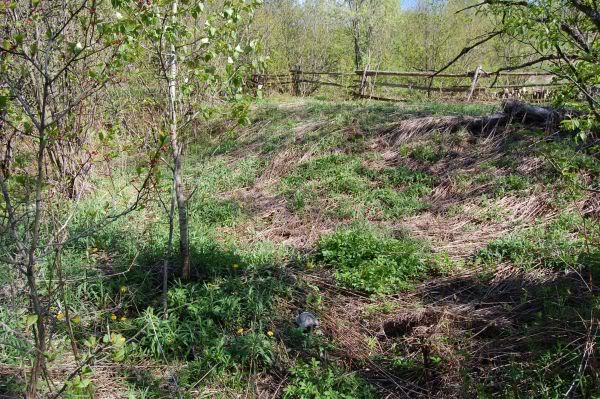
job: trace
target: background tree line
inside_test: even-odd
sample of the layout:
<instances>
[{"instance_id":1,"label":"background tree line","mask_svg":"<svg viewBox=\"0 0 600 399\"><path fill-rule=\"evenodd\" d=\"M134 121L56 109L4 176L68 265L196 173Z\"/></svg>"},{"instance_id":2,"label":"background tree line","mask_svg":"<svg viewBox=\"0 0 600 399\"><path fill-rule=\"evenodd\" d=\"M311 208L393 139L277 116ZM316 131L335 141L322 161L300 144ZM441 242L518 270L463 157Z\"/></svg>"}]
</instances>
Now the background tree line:
<instances>
[{"instance_id":1,"label":"background tree line","mask_svg":"<svg viewBox=\"0 0 600 399\"><path fill-rule=\"evenodd\" d=\"M270 70L278 72L288 70L299 64L303 70L346 71L363 68L367 65L374 69L429 71L439 69L469 44L471 40L486 32L493 24L493 20L472 10L456 12L475 3L471 1L418 0L413 4L404 5L398 0L269 0L258 10L254 28L262 40L266 52L270 57ZM521 56L518 44L498 39L483 46L462 59L454 68L461 71L472 70L480 64L486 69L505 64L509 58Z\"/></svg>"}]
</instances>

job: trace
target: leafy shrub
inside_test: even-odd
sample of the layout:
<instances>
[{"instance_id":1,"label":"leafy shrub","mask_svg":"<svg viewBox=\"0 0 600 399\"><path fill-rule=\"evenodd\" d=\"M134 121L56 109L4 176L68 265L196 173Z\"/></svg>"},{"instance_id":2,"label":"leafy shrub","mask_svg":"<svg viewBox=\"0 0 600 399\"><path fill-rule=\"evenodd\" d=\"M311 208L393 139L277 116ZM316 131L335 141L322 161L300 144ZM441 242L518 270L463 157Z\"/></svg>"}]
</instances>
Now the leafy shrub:
<instances>
[{"instance_id":1,"label":"leafy shrub","mask_svg":"<svg viewBox=\"0 0 600 399\"><path fill-rule=\"evenodd\" d=\"M428 270L427 260L421 244L415 241L407 239L397 239L385 237L368 228L357 226L339 230L333 234L321 238L318 244L319 257L325 263L334 267L334 276L341 283L348 287L374 293L388 293L400 291L411 287L413 281L423 277Z\"/></svg>"},{"instance_id":2,"label":"leafy shrub","mask_svg":"<svg viewBox=\"0 0 600 399\"><path fill-rule=\"evenodd\" d=\"M284 392L284 399L368 399L376 397L374 389L354 373L346 373L339 368L333 365L322 366L319 361L312 359L310 363L300 363L292 367L290 382Z\"/></svg>"}]
</instances>

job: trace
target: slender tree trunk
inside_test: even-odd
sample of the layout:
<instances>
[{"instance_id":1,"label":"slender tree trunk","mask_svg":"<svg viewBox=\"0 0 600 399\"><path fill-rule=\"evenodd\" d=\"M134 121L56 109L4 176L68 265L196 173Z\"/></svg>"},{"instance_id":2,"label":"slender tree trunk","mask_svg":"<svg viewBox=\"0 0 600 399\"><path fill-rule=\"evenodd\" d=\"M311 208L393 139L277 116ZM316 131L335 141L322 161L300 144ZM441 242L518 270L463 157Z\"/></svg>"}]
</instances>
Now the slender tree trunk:
<instances>
[{"instance_id":1,"label":"slender tree trunk","mask_svg":"<svg viewBox=\"0 0 600 399\"><path fill-rule=\"evenodd\" d=\"M37 386L39 378L45 366L46 335L45 324L45 316L38 289L35 275L37 262L36 257L36 251L39 244L42 207L42 189L44 178L44 156L46 145L46 140L44 130L45 121L43 112L45 107L42 107L42 113L40 135L37 158L37 176L35 190L35 212L31 237L31 244L28 250L26 262L26 276L32 310L37 317L34 332L35 345L36 351L35 358L30 377L26 395L27 399L36 399Z\"/></svg>"},{"instance_id":2,"label":"slender tree trunk","mask_svg":"<svg viewBox=\"0 0 600 399\"><path fill-rule=\"evenodd\" d=\"M353 31L354 29L353 35L354 43L355 63L355 67L357 70L361 68L362 64L362 57L360 41L360 27L357 17L353 22Z\"/></svg>"},{"instance_id":3,"label":"slender tree trunk","mask_svg":"<svg viewBox=\"0 0 600 399\"><path fill-rule=\"evenodd\" d=\"M172 258L173 248L174 217L176 197L175 196L175 190L174 185L171 190L170 204L169 213L169 230L168 239L167 252L163 261L162 301L163 303L163 318L166 319L168 318L168 272L170 263Z\"/></svg>"},{"instance_id":4,"label":"slender tree trunk","mask_svg":"<svg viewBox=\"0 0 600 399\"><path fill-rule=\"evenodd\" d=\"M171 43L170 48L169 73L169 89L170 136L174 162L173 177L178 213L180 237L180 252L182 264L182 279L189 279L191 274L190 265L189 236L185 193L181 175L183 153L183 149L178 137L177 92L177 84L178 74L175 43ZM177 19L178 5L178 1L174 1L172 5L172 21L174 25Z\"/></svg>"}]
</instances>

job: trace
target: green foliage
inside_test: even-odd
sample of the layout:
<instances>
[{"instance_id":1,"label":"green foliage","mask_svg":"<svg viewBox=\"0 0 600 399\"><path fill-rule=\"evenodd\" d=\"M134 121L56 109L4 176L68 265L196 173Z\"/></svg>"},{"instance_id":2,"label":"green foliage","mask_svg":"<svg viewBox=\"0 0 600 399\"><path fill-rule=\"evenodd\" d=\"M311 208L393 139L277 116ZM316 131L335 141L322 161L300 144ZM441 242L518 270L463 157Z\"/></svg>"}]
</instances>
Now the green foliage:
<instances>
[{"instance_id":1,"label":"green foliage","mask_svg":"<svg viewBox=\"0 0 600 399\"><path fill-rule=\"evenodd\" d=\"M274 276L262 274L219 278L202 284L177 284L169 290L168 299L169 313L166 319L159 317L151 307L147 308L135 323L143 332L139 345L141 350L157 359L199 357L197 367L222 369L233 366L233 358L239 365L266 366L274 360L271 341L263 327L254 321L268 322L273 301L277 296L285 294L285 289ZM239 271L231 265L232 270Z\"/></svg>"},{"instance_id":2,"label":"green foliage","mask_svg":"<svg viewBox=\"0 0 600 399\"><path fill-rule=\"evenodd\" d=\"M433 179L424 173L412 171L404 167L386 169L380 174L365 167L362 160L357 156L334 154L303 163L282 180L280 191L289 198L292 208L297 211L301 211L326 196L335 201L334 215L340 218L355 218L365 215L381 216L388 219L414 214L428 207L427 203L423 198L431 192Z\"/></svg>"},{"instance_id":3,"label":"green foliage","mask_svg":"<svg viewBox=\"0 0 600 399\"><path fill-rule=\"evenodd\" d=\"M313 187L307 187L314 195L318 195L320 190L335 194L357 194L369 188L368 171L363 167L360 158L351 156L336 154L332 154L300 165L294 173L285 177L283 182L284 188L283 192L287 194L294 191L296 187L309 183Z\"/></svg>"},{"instance_id":4,"label":"green foliage","mask_svg":"<svg viewBox=\"0 0 600 399\"><path fill-rule=\"evenodd\" d=\"M579 215L571 213L564 213L556 220L546 226L528 229L521 232L511 234L491 242L476 256L485 263L492 263L508 261L525 269L530 269L536 267L545 267L566 269L570 267L578 267L578 259L585 250L585 239L577 234L580 224L584 222Z\"/></svg>"},{"instance_id":5,"label":"green foliage","mask_svg":"<svg viewBox=\"0 0 600 399\"><path fill-rule=\"evenodd\" d=\"M333 266L335 278L342 284L348 287L372 293L393 293L408 289L434 267L426 255L422 244L409 239L398 239L386 237L366 226L358 225L350 228L341 229L330 235L322 237L318 244L319 258L323 263Z\"/></svg>"},{"instance_id":6,"label":"green foliage","mask_svg":"<svg viewBox=\"0 0 600 399\"><path fill-rule=\"evenodd\" d=\"M95 387L91 379L93 372L91 366L84 366L80 372L66 383L67 388L65 390L64 397L69 399L94 397Z\"/></svg>"},{"instance_id":7,"label":"green foliage","mask_svg":"<svg viewBox=\"0 0 600 399\"><path fill-rule=\"evenodd\" d=\"M579 132L581 139L600 129L600 117L598 105L598 94L594 87L600 83L600 42L595 34L600 30L599 9L596 3L582 2L578 0L543 0L533 3L522 4L514 3L487 3L485 7L480 7L481 12L499 21L500 25L494 29L507 37L522 41L533 54L532 59L539 61L550 59L559 61L551 63L550 68L556 76L555 81L562 80L565 84L556 97L557 102L583 111L582 115L563 121L563 127L567 130Z\"/></svg>"},{"instance_id":8,"label":"green foliage","mask_svg":"<svg viewBox=\"0 0 600 399\"><path fill-rule=\"evenodd\" d=\"M509 193L514 192L522 191L526 189L530 186L530 181L528 177L523 175L515 174L511 174L495 179L494 183L495 195L499 196L503 196Z\"/></svg>"},{"instance_id":9,"label":"green foliage","mask_svg":"<svg viewBox=\"0 0 600 399\"><path fill-rule=\"evenodd\" d=\"M251 368L253 367L261 369L272 364L274 361L274 355L273 340L267 335L263 329L259 327L259 331L251 331L236 338L232 345L232 351L236 360L237 360L240 365L245 365Z\"/></svg>"},{"instance_id":10,"label":"green foliage","mask_svg":"<svg viewBox=\"0 0 600 399\"><path fill-rule=\"evenodd\" d=\"M29 358L32 348L33 350L31 343L19 338L13 331L19 331L23 327L20 318L15 316L7 306L0 306L0 322L3 326L3 327L0 333L0 361L5 364L15 364L20 359ZM0 383L0 389L2 389L2 385ZM25 312L23 309L23 315Z\"/></svg>"},{"instance_id":11,"label":"green foliage","mask_svg":"<svg viewBox=\"0 0 600 399\"><path fill-rule=\"evenodd\" d=\"M284 391L284 399L370 399L376 397L374 389L354 373L348 373L332 364L323 365L315 359L311 359L310 363L300 362L291 368L291 377L289 383Z\"/></svg>"},{"instance_id":12,"label":"green foliage","mask_svg":"<svg viewBox=\"0 0 600 399\"><path fill-rule=\"evenodd\" d=\"M445 155L439 149L427 144L416 145L412 150L411 155L414 159L418 161L431 162L435 162L441 159Z\"/></svg>"},{"instance_id":13,"label":"green foliage","mask_svg":"<svg viewBox=\"0 0 600 399\"><path fill-rule=\"evenodd\" d=\"M571 190L579 191L588 184L591 188L600 187L600 165L597 160L598 146L593 146L583 149L573 140L567 139L550 142L541 145L539 151L547 161L544 170L550 181L555 181L560 179L567 183ZM591 178L587 183L584 179L585 174Z\"/></svg>"},{"instance_id":14,"label":"green foliage","mask_svg":"<svg viewBox=\"0 0 600 399\"><path fill-rule=\"evenodd\" d=\"M197 349L193 360L189 361L187 366L181 376L181 383L187 385L191 385L203 379L209 381L214 378L225 375L230 369L235 369L233 356L224 336L216 339L209 345L206 345ZM247 360L245 357L243 360Z\"/></svg>"}]
</instances>

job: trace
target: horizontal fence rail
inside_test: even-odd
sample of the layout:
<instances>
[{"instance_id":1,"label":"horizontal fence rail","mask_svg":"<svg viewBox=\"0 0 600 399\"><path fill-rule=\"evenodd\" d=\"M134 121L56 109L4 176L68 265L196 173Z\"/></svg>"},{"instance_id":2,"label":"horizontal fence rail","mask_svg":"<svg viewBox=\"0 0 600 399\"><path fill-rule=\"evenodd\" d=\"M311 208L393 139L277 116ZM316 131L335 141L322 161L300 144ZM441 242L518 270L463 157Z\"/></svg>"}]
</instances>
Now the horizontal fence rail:
<instances>
[{"instance_id":1,"label":"horizontal fence rail","mask_svg":"<svg viewBox=\"0 0 600 399\"><path fill-rule=\"evenodd\" d=\"M553 81L553 75L543 71L501 71L494 73L488 73L479 66L474 70L461 73L437 73L433 71L397 71L364 69L351 72L329 71L302 71L298 66L286 73L253 75L252 84L263 87L290 90L295 95L310 95L322 86L327 86L345 89L353 97L390 101L402 101L401 97L389 97L392 89L398 90L427 92L427 96L443 94L459 95L462 93L467 101L471 101L474 97L483 95L506 98L515 97L531 97L531 99L546 99L551 89L565 84ZM377 89L387 91L380 94Z\"/></svg>"}]
</instances>

